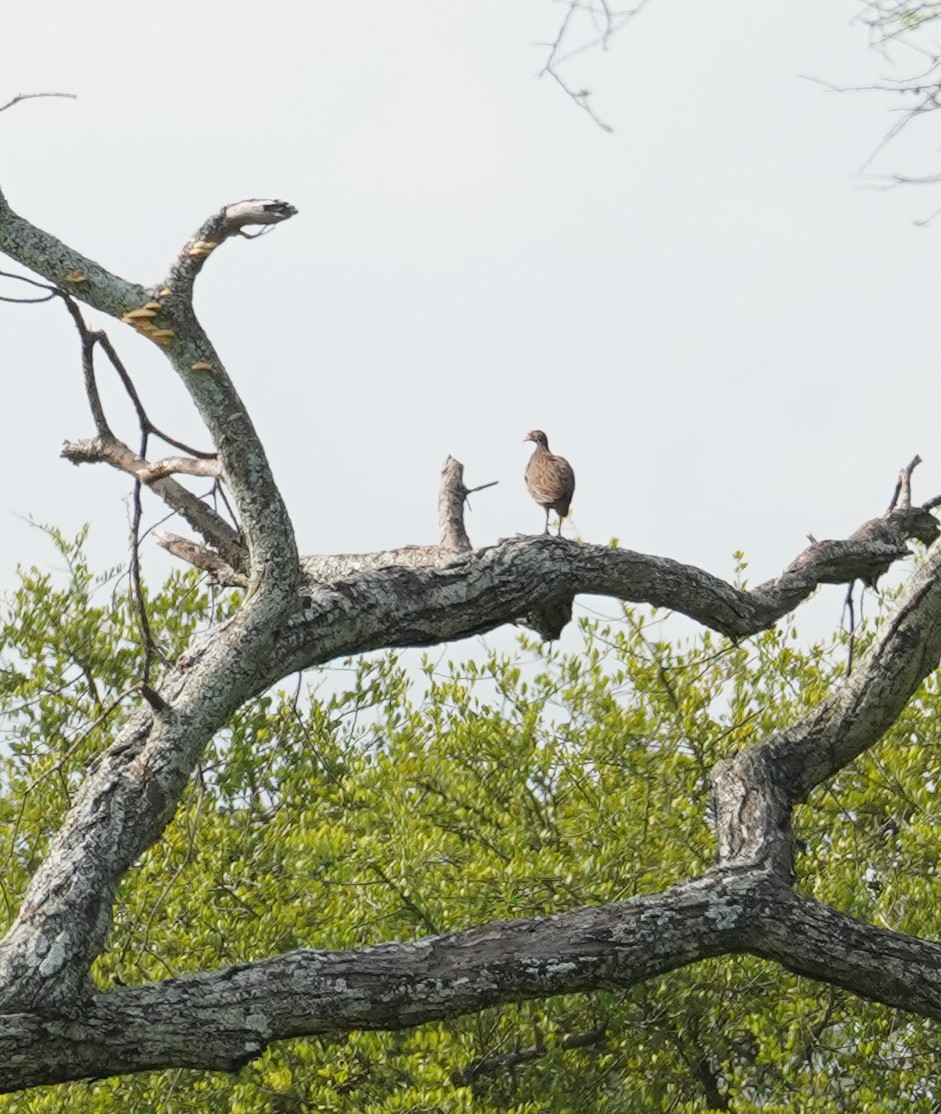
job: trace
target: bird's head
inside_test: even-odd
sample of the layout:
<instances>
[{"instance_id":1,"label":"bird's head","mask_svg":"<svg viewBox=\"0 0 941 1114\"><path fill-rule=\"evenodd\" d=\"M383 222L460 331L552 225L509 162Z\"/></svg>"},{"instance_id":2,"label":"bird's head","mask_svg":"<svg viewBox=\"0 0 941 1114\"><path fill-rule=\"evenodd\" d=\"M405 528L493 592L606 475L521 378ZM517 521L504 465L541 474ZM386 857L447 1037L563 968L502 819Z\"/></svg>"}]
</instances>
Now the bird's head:
<instances>
[{"instance_id":1,"label":"bird's head","mask_svg":"<svg viewBox=\"0 0 941 1114\"><path fill-rule=\"evenodd\" d=\"M524 443L528 441L535 442L537 446L544 449L548 449L548 442L546 434L541 430L531 430L524 438Z\"/></svg>"}]
</instances>

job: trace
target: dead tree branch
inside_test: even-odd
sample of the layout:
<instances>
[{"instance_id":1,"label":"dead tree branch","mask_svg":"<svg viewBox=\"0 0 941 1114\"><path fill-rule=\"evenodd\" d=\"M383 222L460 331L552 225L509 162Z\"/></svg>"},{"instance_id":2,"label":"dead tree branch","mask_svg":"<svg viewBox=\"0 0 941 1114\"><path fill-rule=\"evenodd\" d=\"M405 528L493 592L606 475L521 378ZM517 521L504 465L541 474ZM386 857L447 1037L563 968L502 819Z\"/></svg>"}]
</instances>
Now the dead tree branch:
<instances>
[{"instance_id":1,"label":"dead tree branch","mask_svg":"<svg viewBox=\"0 0 941 1114\"><path fill-rule=\"evenodd\" d=\"M629 902L522 921L496 922L456 934L344 952L295 951L276 958L136 987L117 988L94 996L74 1020L23 1013L5 1016L0 1034L0 1091L10 1091L37 1084L169 1067L234 1071L258 1056L272 1042L304 1034L333 1036L358 1030L393 1030L460 1016L505 1003L600 988L629 987L695 961L717 955L749 953L887 1005L941 1019L941 945L867 924L796 893L773 873L760 870L718 870L708 875Z\"/></svg>"},{"instance_id":2,"label":"dead tree branch","mask_svg":"<svg viewBox=\"0 0 941 1114\"><path fill-rule=\"evenodd\" d=\"M367 554L298 558L291 522L249 416L195 315L191 300L193 282L210 251L251 226L270 227L294 214L286 203L250 201L221 210L184 246L166 281L148 289L114 275L12 213L0 194L0 249L47 279L73 308L79 299L130 324L158 345L186 386L211 436L215 453L149 462L147 413L126 379L142 430L137 454L112 434L96 390L94 356L106 341L80 327L84 371L97 437L68 444L63 454L75 463L103 461L147 485L202 536L204 547L169 534L162 545L245 592L240 610L136 686L138 707L94 762L32 880L0 950L0 1088L10 1090L40 1083L171 1066L234 1070L276 1040L299 1035L400 1028L547 995L631 985L712 955L749 953L922 1016L941 1018L941 945L853 920L794 892L793 806L882 736L941 658L941 544L932 510L941 500L912 506L910 463L888 511L844 540L813 541L777 578L746 592L700 569L670 559L546 536L518 537L475 551L465 529L463 467L450 457L444 464L439 502L440 543ZM303 951L145 986L98 991L89 972L104 946L120 881L167 825L207 744L241 705L296 671L384 646L427 646L484 632L527 616L550 638L562 629L577 593L598 594L675 610L735 639L772 625L823 584L871 583L907 554L911 539L931 547L850 677L796 723L781 727L712 770L719 862L703 876L623 904L478 927L465 932L344 952ZM170 471L226 478L242 533L171 477ZM525 1048L503 1066L533 1057Z\"/></svg>"},{"instance_id":3,"label":"dead tree branch","mask_svg":"<svg viewBox=\"0 0 941 1114\"><path fill-rule=\"evenodd\" d=\"M77 95L72 93L62 92L42 92L36 93L18 94L0 107L0 113L26 100L42 98L60 98L77 99Z\"/></svg>"},{"instance_id":4,"label":"dead tree branch","mask_svg":"<svg viewBox=\"0 0 941 1114\"><path fill-rule=\"evenodd\" d=\"M247 588L248 580L245 574L238 571L224 561L214 550L172 533L164 532L155 535L158 545L182 560L210 574L216 582L224 586L243 589Z\"/></svg>"},{"instance_id":5,"label":"dead tree branch","mask_svg":"<svg viewBox=\"0 0 941 1114\"><path fill-rule=\"evenodd\" d=\"M192 286L213 235L213 246L249 225L285 220L295 211L285 203L253 201L228 207L205 223L197 239L184 246L168 282L149 289L113 274L17 215L0 193L0 250L74 297L132 326L159 346L184 383L211 436L238 511L248 557L249 590L237 622L227 626L225 637L186 669L168 669L157 685L147 684L143 704L77 796L61 831L28 888L20 913L0 945L0 1003L7 1008L73 1009L89 992L88 969L107 936L115 890L131 863L157 839L171 816L203 748L241 702L273 633L295 606L300 573L292 525L250 417L192 309ZM168 477L151 481L153 489L171 493L192 524L224 537L219 518ZM93 442L66 448L73 461L105 455L135 475L147 462L122 445L99 435ZM107 809L92 787L102 775L108 780ZM219 547L229 565L247 564L243 559Z\"/></svg>"},{"instance_id":6,"label":"dead tree branch","mask_svg":"<svg viewBox=\"0 0 941 1114\"><path fill-rule=\"evenodd\" d=\"M639 0L632 8L615 10L606 2L596 4L589 0L564 0L565 12L554 39L550 42L538 44L549 51L538 77L551 77L573 103L586 113L598 127L607 132L612 132L613 128L598 116L590 102L591 92L585 88L575 88L562 76L560 69L568 60L584 52L597 49L607 51L612 37L640 13L650 0Z\"/></svg>"},{"instance_id":7,"label":"dead tree branch","mask_svg":"<svg viewBox=\"0 0 941 1114\"><path fill-rule=\"evenodd\" d=\"M237 570L247 569L247 553L239 534L204 501L167 475L154 474L154 467L123 443L112 436L64 443L61 456L74 464L104 463L143 482L195 530L199 533L208 545L217 551L228 565Z\"/></svg>"}]
</instances>

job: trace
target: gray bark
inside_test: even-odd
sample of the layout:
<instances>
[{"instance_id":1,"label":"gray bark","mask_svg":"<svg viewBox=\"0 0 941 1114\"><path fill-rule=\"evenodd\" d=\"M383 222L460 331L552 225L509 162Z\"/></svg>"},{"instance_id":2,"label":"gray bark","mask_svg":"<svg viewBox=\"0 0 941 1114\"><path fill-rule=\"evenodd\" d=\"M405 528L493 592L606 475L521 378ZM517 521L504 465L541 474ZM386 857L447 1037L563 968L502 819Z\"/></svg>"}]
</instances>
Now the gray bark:
<instances>
[{"instance_id":1,"label":"gray bark","mask_svg":"<svg viewBox=\"0 0 941 1114\"><path fill-rule=\"evenodd\" d=\"M184 246L166 279L147 288L117 277L17 216L0 194L0 250L46 278L55 289L128 323L159 346L187 387L212 439L218 458L145 460L108 431L93 385L92 340L83 336L83 356L97 437L67 445L65 455L75 463L104 462L146 483L198 532L200 543L168 534L162 543L184 559L247 591L239 615L196 643L162 676L113 744L94 763L0 947L0 1088L8 1090L86 1076L179 1066L232 1071L276 1040L303 1034L410 1026L527 998L636 983L706 957L747 951L897 1008L941 1017L941 946L854 920L793 892L792 807L882 736L941 657L941 550L931 504L911 507L909 465L888 511L845 540L814 542L777 578L748 592L672 559L547 537L518 537L475 551L465 531L463 467L451 458L445 463L439 505L440 541L370 554L298 558L290 519L249 416L192 309L193 284L208 254L247 227L283 222L294 210L283 202L245 201L212 216ZM136 859L160 837L206 744L241 704L292 672L365 650L428 645L480 633L524 619L549 638L559 633L579 592L677 610L721 633L738 639L775 623L824 583L874 582L906 549L911 537L931 546L893 613L847 683L800 720L723 762L713 772L720 859L713 871L652 896L554 917L492 924L448 936L337 953L303 951L166 982L96 992L88 974L106 942L117 885ZM225 478L241 525L234 529L172 477L172 472Z\"/></svg>"}]
</instances>

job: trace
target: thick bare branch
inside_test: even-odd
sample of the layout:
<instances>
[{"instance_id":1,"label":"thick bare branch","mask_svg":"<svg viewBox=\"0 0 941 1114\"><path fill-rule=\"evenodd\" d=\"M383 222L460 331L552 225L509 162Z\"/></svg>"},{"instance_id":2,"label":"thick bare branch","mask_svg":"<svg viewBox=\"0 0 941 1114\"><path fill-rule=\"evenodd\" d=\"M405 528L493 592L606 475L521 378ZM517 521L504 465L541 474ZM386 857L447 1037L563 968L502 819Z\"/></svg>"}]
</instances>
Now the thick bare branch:
<instances>
[{"instance_id":1,"label":"thick bare branch","mask_svg":"<svg viewBox=\"0 0 941 1114\"><path fill-rule=\"evenodd\" d=\"M0 250L57 287L70 293L105 313L117 318L148 301L144 288L111 273L87 257L63 244L57 238L33 225L14 212L0 192Z\"/></svg>"},{"instance_id":2,"label":"thick bare branch","mask_svg":"<svg viewBox=\"0 0 941 1114\"><path fill-rule=\"evenodd\" d=\"M395 568L417 570L415 580L398 577L403 596L395 595L395 607L404 606L406 594L422 613L421 625L430 631L430 641L464 637L522 617L547 639L557 637L571 617L571 604L577 592L610 595L628 602L644 602L678 611L730 637L745 637L771 625L795 608L821 584L853 583L857 578L872 585L895 561L910 555L905 542L912 537L928 545L938 537L939 527L927 504L923 507L891 508L883 517L866 522L847 540L813 541L778 578L749 591L736 588L704 571L664 558L555 539L519 538L473 553L463 521L464 488L462 464L449 456L443 466L439 498L440 546L412 546L372 553L305 556L301 560L307 593L320 585L349 580L340 589L348 600L361 593L362 610L377 613L369 597L386 595L386 581L357 575ZM380 626L385 634L394 627L394 617L383 613ZM448 612L435 599L447 584ZM485 614L475 612L475 600L492 601ZM381 645L425 644L393 639ZM468 614L459 618L454 607L468 605ZM435 570L448 570L440 579L430 574ZM441 625L435 630L435 613Z\"/></svg>"},{"instance_id":3,"label":"thick bare branch","mask_svg":"<svg viewBox=\"0 0 941 1114\"><path fill-rule=\"evenodd\" d=\"M581 544L565 539L535 536L507 540L493 547L453 558L437 569L421 559L412 567L399 557L400 551L368 556L378 563L372 569L363 565L364 555L355 555L360 571L327 584L309 585L305 606L277 635L278 659L283 653L293 666L287 673L352 653L385 647L428 645L482 633L520 617L554 606L564 620L564 603L580 593L606 596L678 611L719 632L739 639L766 628L794 609L822 583L845 583L860 576L861 571L890 563L908 554L906 548L881 541L825 541L814 544L777 579L750 591L739 589L703 570L669 559L610 547ZM318 572L326 571L326 561L319 559Z\"/></svg>"},{"instance_id":4,"label":"thick bare branch","mask_svg":"<svg viewBox=\"0 0 941 1114\"><path fill-rule=\"evenodd\" d=\"M941 1018L941 945L867 924L796 894L773 873L757 870L723 870L629 902L522 921L496 922L456 934L344 952L296 951L276 958L135 988L119 988L94 996L75 1019L12 1013L0 1019L0 1090L10 1091L36 1084L170 1067L234 1071L259 1055L271 1042L301 1035L337 1035L363 1029L394 1030L458 1016L508 1002L595 989L625 988L707 957L747 952L885 1004L933 1018Z\"/></svg>"},{"instance_id":5,"label":"thick bare branch","mask_svg":"<svg viewBox=\"0 0 941 1114\"><path fill-rule=\"evenodd\" d=\"M68 1024L21 1015L0 1019L0 1089L9 1090L33 1083L175 1065L232 1071L260 1054L271 1041L304 1034L335 1034L360 1029L397 1029L467 1013L504 1002L607 986L627 986L704 957L737 949L751 891L751 879L732 876L687 882L653 898L526 921L497 922L454 935L343 952L298 951L270 960L139 988L120 988L94 997L79 1018Z\"/></svg>"},{"instance_id":6,"label":"thick bare branch","mask_svg":"<svg viewBox=\"0 0 941 1114\"><path fill-rule=\"evenodd\" d=\"M903 596L879 630L874 643L842 686L822 701L803 720L736 754L712 771L717 810L720 862L768 863L788 878L794 869L790 817L792 806L879 740L897 718L927 675L937 668L941 654L941 542L930 550L909 581Z\"/></svg>"},{"instance_id":7,"label":"thick bare branch","mask_svg":"<svg viewBox=\"0 0 941 1114\"><path fill-rule=\"evenodd\" d=\"M142 690L146 702L85 782L46 857L28 887L18 916L0 944L0 1006L75 1009L89 990L88 971L107 934L115 891L128 867L162 834L205 744L259 684L259 667L275 628L297 604L299 569L292 525L250 418L194 313L187 284L199 268L184 269L183 289L150 291L119 278L20 218L0 195L0 250L99 310L118 317L158 344L186 385L210 433L239 512L248 554L249 590L240 613L205 651ZM219 519L177 484L171 495L194 527L219 540ZM235 235L257 211L252 205L231 207L212 222L221 236ZM74 461L93 459L105 450L113 457L130 451L101 437L66 451ZM231 545L219 548L226 562L237 568L245 559ZM120 466L134 474L146 463L140 455L136 461L126 458ZM174 479L153 479L152 487L164 494ZM284 220L293 210L285 205L267 215Z\"/></svg>"}]
</instances>

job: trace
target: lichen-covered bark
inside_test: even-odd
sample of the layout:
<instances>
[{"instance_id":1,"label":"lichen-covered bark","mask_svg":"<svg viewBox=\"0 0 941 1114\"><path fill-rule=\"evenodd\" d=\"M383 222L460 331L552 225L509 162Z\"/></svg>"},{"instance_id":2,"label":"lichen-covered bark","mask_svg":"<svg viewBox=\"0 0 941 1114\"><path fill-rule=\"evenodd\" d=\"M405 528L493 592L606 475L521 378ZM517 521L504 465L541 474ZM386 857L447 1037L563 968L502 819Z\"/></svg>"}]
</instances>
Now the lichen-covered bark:
<instances>
[{"instance_id":1,"label":"lichen-covered bark","mask_svg":"<svg viewBox=\"0 0 941 1114\"><path fill-rule=\"evenodd\" d=\"M184 382L206 424L240 516L250 585L242 611L210 648L186 669L171 670L151 700L158 708L144 708L90 774L29 887L15 921L0 945L0 1008L55 1008L74 1011L89 991L87 971L106 938L116 886L135 858L158 838L171 816L204 745L257 685L274 633L296 606L300 570L290 519L247 411L196 318L191 302L192 281L212 247L242 229L253 213L261 224L288 217L294 210L282 203L250 202L216 214L185 247L168 280L148 290L113 275L15 214L0 194L0 250L93 307L123 320L158 344Z\"/></svg>"},{"instance_id":2,"label":"lichen-covered bark","mask_svg":"<svg viewBox=\"0 0 941 1114\"><path fill-rule=\"evenodd\" d=\"M898 1008L941 1019L941 945L867 924L794 893L773 871L722 869L654 896L527 921L497 922L452 935L344 952L295 951L269 960L96 995L74 1019L23 1013L0 1017L0 1092L37 1084L168 1067L232 1071L260 1054L269 1043L297 1035L338 1034L366 1029L392 1030L455 1017L503 1003L601 988L625 988L700 959L729 953L750 953Z\"/></svg>"},{"instance_id":3,"label":"lichen-covered bark","mask_svg":"<svg viewBox=\"0 0 941 1114\"><path fill-rule=\"evenodd\" d=\"M98 437L66 446L69 460L105 462L148 484L202 536L201 544L169 534L163 544L184 559L247 591L239 614L192 645L161 677L111 747L94 763L0 947L0 1089L173 1065L232 1070L276 1040L306 1034L408 1026L533 997L635 983L709 956L746 951L897 1007L941 1018L941 946L865 924L794 893L791 811L796 803L882 736L941 657L941 551L933 502L911 506L911 464L903 471L890 509L845 540L814 542L776 579L748 592L672 559L547 537L517 537L475 552L465 531L463 468L450 457L444 466L439 503L440 541L370 554L298 558L290 519L249 416L192 309L193 284L209 253L249 225L279 223L294 213L284 202L246 201L219 211L188 240L165 281L146 288L114 275L14 214L0 194L0 250L47 278L55 288L125 322L158 344L190 392L217 451L151 463L117 440L106 426L91 367L92 337L83 332L83 364ZM796 607L821 583L872 582L907 551L911 537L932 546L872 646L845 683L807 716L725 761L712 772L720 859L709 874L627 903L525 921L494 923L449 936L338 953L300 952L147 986L96 992L87 974L106 941L117 885L134 861L161 836L207 743L242 703L294 671L366 650L441 643L524 619L549 638L560 633L580 592L673 609L735 639L765 628ZM224 479L240 516L236 530L172 478L173 471Z\"/></svg>"},{"instance_id":4,"label":"lichen-covered bark","mask_svg":"<svg viewBox=\"0 0 941 1114\"><path fill-rule=\"evenodd\" d=\"M357 1029L395 1029L456 1016L501 1003L604 986L627 986L701 958L736 950L756 903L750 881L742 875L718 875L676 886L659 897L525 921L497 922L454 935L343 952L297 951L269 960L138 988L122 988L94 997L79 1020L38 1022L32 1014L0 1018L0 1089L10 1090L30 1083L175 1065L232 1070L260 1053L270 1041L303 1034L348 1032ZM29 1066L21 1064L19 1052L29 1050Z\"/></svg>"}]
</instances>

